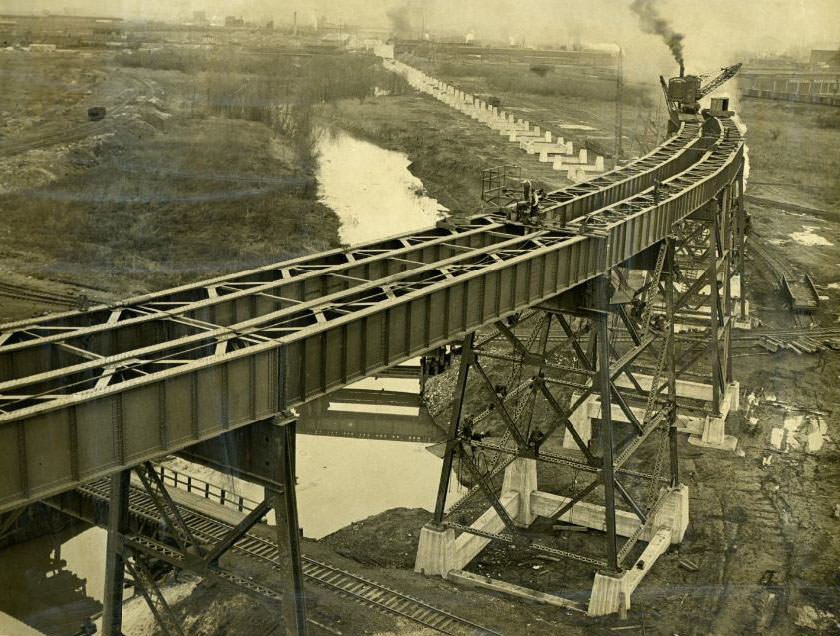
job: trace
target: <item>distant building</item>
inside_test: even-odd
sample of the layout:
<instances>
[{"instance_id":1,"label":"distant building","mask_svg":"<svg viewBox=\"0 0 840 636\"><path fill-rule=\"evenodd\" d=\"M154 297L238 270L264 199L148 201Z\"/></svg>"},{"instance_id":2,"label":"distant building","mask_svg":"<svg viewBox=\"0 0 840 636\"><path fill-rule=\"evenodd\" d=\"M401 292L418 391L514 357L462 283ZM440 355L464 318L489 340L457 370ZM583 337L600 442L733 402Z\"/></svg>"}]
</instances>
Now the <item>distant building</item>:
<instances>
[{"instance_id":1,"label":"distant building","mask_svg":"<svg viewBox=\"0 0 840 636\"><path fill-rule=\"evenodd\" d=\"M244 27L245 23L244 19L240 17L230 16L226 16L224 21L225 27Z\"/></svg>"},{"instance_id":2,"label":"distant building","mask_svg":"<svg viewBox=\"0 0 840 636\"><path fill-rule=\"evenodd\" d=\"M196 24L205 24L208 22L206 14L206 11L193 11L193 22Z\"/></svg>"},{"instance_id":3,"label":"distant building","mask_svg":"<svg viewBox=\"0 0 840 636\"><path fill-rule=\"evenodd\" d=\"M12 44L27 45L34 42L55 44L63 46L85 44L125 37L122 18L87 16L55 15L0 15L0 43L6 46Z\"/></svg>"},{"instance_id":4,"label":"distant building","mask_svg":"<svg viewBox=\"0 0 840 636\"><path fill-rule=\"evenodd\" d=\"M810 67L812 70L835 69L840 69L840 50L812 50L810 57Z\"/></svg>"}]
</instances>

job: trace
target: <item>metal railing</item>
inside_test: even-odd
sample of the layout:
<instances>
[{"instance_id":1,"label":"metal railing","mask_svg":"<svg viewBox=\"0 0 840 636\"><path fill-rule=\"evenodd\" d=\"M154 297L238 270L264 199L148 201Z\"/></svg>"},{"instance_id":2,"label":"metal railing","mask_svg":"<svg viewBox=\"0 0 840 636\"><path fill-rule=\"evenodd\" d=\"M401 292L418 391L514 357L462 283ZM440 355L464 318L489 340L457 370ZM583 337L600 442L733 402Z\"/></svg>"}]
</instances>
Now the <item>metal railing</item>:
<instances>
[{"instance_id":1,"label":"metal railing","mask_svg":"<svg viewBox=\"0 0 840 636\"><path fill-rule=\"evenodd\" d=\"M192 476L158 464L156 468L161 479L166 486L172 486L191 493L196 494L221 505L242 512L251 512L259 505L257 501L230 491L200 478Z\"/></svg>"}]
</instances>

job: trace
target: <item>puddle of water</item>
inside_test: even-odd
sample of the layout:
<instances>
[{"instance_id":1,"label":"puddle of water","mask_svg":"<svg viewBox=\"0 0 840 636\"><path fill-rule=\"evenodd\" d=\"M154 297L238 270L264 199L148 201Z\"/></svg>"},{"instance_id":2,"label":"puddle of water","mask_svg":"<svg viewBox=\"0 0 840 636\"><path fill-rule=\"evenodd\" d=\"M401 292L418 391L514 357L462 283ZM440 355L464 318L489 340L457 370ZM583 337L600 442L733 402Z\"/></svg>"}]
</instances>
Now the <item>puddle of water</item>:
<instances>
[{"instance_id":1,"label":"puddle of water","mask_svg":"<svg viewBox=\"0 0 840 636\"><path fill-rule=\"evenodd\" d=\"M422 182L407 169L411 162L405 154L384 149L340 131L322 133L318 146L319 162L317 174L319 200L335 211L341 220L340 237L344 244L354 244L432 225L447 209L434 199L425 195Z\"/></svg>"},{"instance_id":2,"label":"puddle of water","mask_svg":"<svg viewBox=\"0 0 840 636\"><path fill-rule=\"evenodd\" d=\"M562 123L559 127L563 129L576 130L596 130L596 128L587 125L577 124L572 124Z\"/></svg>"},{"instance_id":3,"label":"puddle of water","mask_svg":"<svg viewBox=\"0 0 840 636\"><path fill-rule=\"evenodd\" d=\"M804 226L803 231L792 233L790 236L794 241L803 245L812 246L833 246L833 244L823 237L814 231L818 229L816 226Z\"/></svg>"}]
</instances>

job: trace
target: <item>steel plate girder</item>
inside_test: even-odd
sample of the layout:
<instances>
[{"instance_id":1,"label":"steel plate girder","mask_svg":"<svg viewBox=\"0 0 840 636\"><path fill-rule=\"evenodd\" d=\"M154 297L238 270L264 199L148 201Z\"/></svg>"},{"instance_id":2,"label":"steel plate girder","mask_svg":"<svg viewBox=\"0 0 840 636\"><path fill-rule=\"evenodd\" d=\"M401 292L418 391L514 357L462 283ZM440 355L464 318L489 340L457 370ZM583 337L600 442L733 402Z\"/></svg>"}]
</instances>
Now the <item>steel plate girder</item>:
<instances>
[{"instance_id":1,"label":"steel plate girder","mask_svg":"<svg viewBox=\"0 0 840 636\"><path fill-rule=\"evenodd\" d=\"M458 338L474 330L569 290L663 239L674 223L685 218L737 176L742 164L742 144L738 146L720 168L658 204L607 226L607 237L578 236L483 267L349 314L314 324L288 336L97 390L56 399L51 402L0 416L0 512L65 490L80 482L90 480L276 414ZM599 259L603 241L607 241L607 262Z\"/></svg>"}]
</instances>

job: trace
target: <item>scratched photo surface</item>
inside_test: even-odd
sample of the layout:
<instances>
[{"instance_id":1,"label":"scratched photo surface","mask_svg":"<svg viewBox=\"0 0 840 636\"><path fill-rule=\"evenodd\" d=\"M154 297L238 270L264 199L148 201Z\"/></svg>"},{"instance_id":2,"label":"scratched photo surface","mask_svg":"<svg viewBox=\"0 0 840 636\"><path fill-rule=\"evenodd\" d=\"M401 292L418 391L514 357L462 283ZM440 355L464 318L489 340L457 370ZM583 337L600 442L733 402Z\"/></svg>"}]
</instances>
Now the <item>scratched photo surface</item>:
<instances>
[{"instance_id":1,"label":"scratched photo surface","mask_svg":"<svg viewBox=\"0 0 840 636\"><path fill-rule=\"evenodd\" d=\"M815 635L840 633L840 6L829 0L0 0L0 636L581 635Z\"/></svg>"}]
</instances>

